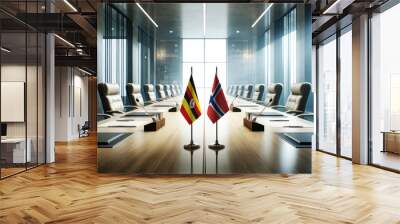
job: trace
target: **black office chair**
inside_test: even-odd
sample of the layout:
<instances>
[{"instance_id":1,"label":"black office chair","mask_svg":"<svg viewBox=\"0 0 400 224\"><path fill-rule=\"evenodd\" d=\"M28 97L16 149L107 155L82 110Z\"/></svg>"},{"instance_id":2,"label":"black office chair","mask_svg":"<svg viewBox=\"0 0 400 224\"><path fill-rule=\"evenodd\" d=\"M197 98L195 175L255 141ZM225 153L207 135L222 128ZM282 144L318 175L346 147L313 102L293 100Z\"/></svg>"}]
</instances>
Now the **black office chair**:
<instances>
[{"instance_id":1,"label":"black office chair","mask_svg":"<svg viewBox=\"0 0 400 224\"><path fill-rule=\"evenodd\" d=\"M167 98L165 92L164 87L165 89L164 85L160 84L157 84L156 87L157 98L160 100L163 100Z\"/></svg>"},{"instance_id":2,"label":"black office chair","mask_svg":"<svg viewBox=\"0 0 400 224\"><path fill-rule=\"evenodd\" d=\"M124 105L120 94L120 90L118 84L100 83L98 85L98 90L101 101L102 102L103 110L106 114L114 116L114 115L119 114L130 111L136 108L137 107L133 106Z\"/></svg>"},{"instance_id":3,"label":"black office chair","mask_svg":"<svg viewBox=\"0 0 400 224\"><path fill-rule=\"evenodd\" d=\"M230 95L231 95L232 87L232 85L230 85L227 90L227 94Z\"/></svg>"},{"instance_id":4,"label":"black office chair","mask_svg":"<svg viewBox=\"0 0 400 224\"><path fill-rule=\"evenodd\" d=\"M151 84L145 84L144 86L144 90L145 100L151 102L156 102L157 100L156 93L154 91L154 86Z\"/></svg>"},{"instance_id":5,"label":"black office chair","mask_svg":"<svg viewBox=\"0 0 400 224\"><path fill-rule=\"evenodd\" d=\"M135 84L131 83L128 83L126 86L126 90L128 99L131 105L141 107L139 106L147 105L152 103L151 101L147 101L145 102L142 96L141 92L140 85Z\"/></svg>"},{"instance_id":6,"label":"black office chair","mask_svg":"<svg viewBox=\"0 0 400 224\"><path fill-rule=\"evenodd\" d=\"M266 95L265 105L269 107L275 106L279 105L279 103L281 96L283 88L283 85L280 83L275 83L270 85L269 85L267 89L268 93L267 97Z\"/></svg>"},{"instance_id":7,"label":"black office chair","mask_svg":"<svg viewBox=\"0 0 400 224\"><path fill-rule=\"evenodd\" d=\"M238 94L242 99L244 97L245 87L245 85L239 85L239 89Z\"/></svg>"},{"instance_id":8,"label":"black office chair","mask_svg":"<svg viewBox=\"0 0 400 224\"><path fill-rule=\"evenodd\" d=\"M262 84L257 84L255 87L255 89L253 97L252 96L253 101L258 102L262 102L264 98L265 86Z\"/></svg>"},{"instance_id":9,"label":"black office chair","mask_svg":"<svg viewBox=\"0 0 400 224\"><path fill-rule=\"evenodd\" d=\"M234 97L239 96L240 90L240 86L239 85L235 85L234 88L232 96L236 96Z\"/></svg>"},{"instance_id":10,"label":"black office chair","mask_svg":"<svg viewBox=\"0 0 400 224\"><path fill-rule=\"evenodd\" d=\"M81 126L82 125L78 124L78 132L79 138L84 137L90 136L89 135L90 125L89 121L85 121L85 123Z\"/></svg>"},{"instance_id":11,"label":"black office chair","mask_svg":"<svg viewBox=\"0 0 400 224\"><path fill-rule=\"evenodd\" d=\"M249 84L251 85L245 85L243 94L242 96L243 98L248 100L251 99L253 90L253 85Z\"/></svg>"},{"instance_id":12,"label":"black office chair","mask_svg":"<svg viewBox=\"0 0 400 224\"><path fill-rule=\"evenodd\" d=\"M280 110L290 114L298 115L304 113L307 102L311 89L311 84L306 82L302 82L304 83L298 83L293 85L291 89L291 96L290 94L287 100L286 106L273 106L272 108Z\"/></svg>"}]
</instances>

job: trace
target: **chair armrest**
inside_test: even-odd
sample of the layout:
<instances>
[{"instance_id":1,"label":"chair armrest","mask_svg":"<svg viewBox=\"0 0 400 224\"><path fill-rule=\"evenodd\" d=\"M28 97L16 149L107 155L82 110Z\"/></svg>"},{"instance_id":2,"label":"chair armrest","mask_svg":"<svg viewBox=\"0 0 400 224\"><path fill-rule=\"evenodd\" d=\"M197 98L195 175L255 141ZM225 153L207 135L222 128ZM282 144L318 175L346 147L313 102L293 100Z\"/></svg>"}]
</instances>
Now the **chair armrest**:
<instances>
[{"instance_id":1,"label":"chair armrest","mask_svg":"<svg viewBox=\"0 0 400 224\"><path fill-rule=\"evenodd\" d=\"M110 111L106 111L106 114L113 116L111 115L115 114L123 114L123 112L121 111L112 110Z\"/></svg>"},{"instance_id":2,"label":"chair armrest","mask_svg":"<svg viewBox=\"0 0 400 224\"><path fill-rule=\"evenodd\" d=\"M282 112L287 112L286 109L286 107L281 105L274 105L276 106L271 106L271 108Z\"/></svg>"},{"instance_id":3,"label":"chair armrest","mask_svg":"<svg viewBox=\"0 0 400 224\"><path fill-rule=\"evenodd\" d=\"M296 115L298 117L302 119L303 119L307 120L312 121L311 119L307 119L307 117L309 117L313 119L314 115L314 113L304 113Z\"/></svg>"},{"instance_id":4,"label":"chair armrest","mask_svg":"<svg viewBox=\"0 0 400 224\"><path fill-rule=\"evenodd\" d=\"M290 114L298 115L304 113L304 111L293 110L284 111L287 113Z\"/></svg>"},{"instance_id":5,"label":"chair armrest","mask_svg":"<svg viewBox=\"0 0 400 224\"><path fill-rule=\"evenodd\" d=\"M260 100L255 100L252 102L254 102L261 105L265 106L268 104L264 101Z\"/></svg>"},{"instance_id":6,"label":"chair armrest","mask_svg":"<svg viewBox=\"0 0 400 224\"><path fill-rule=\"evenodd\" d=\"M271 106L271 108L285 108L285 106L279 105L274 105L276 106Z\"/></svg>"},{"instance_id":7,"label":"chair armrest","mask_svg":"<svg viewBox=\"0 0 400 224\"><path fill-rule=\"evenodd\" d=\"M108 114L96 114L96 117L98 121L100 117L101 118L102 118L104 119L100 119L103 120L107 119L112 118L112 116Z\"/></svg>"},{"instance_id":8,"label":"chair armrest","mask_svg":"<svg viewBox=\"0 0 400 224\"><path fill-rule=\"evenodd\" d=\"M136 106L128 105L124 105L124 110L125 112L133 110L139 108Z\"/></svg>"}]
</instances>

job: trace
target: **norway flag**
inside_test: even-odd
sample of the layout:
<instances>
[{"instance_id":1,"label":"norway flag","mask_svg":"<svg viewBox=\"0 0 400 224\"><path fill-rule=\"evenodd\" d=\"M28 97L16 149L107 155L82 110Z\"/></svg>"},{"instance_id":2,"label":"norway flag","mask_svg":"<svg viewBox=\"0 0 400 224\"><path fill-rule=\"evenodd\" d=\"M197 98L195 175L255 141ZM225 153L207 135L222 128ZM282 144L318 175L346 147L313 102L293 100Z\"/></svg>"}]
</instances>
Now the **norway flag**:
<instances>
[{"instance_id":1,"label":"norway flag","mask_svg":"<svg viewBox=\"0 0 400 224\"><path fill-rule=\"evenodd\" d=\"M213 123L217 122L222 116L229 111L228 103L227 102L223 91L221 85L217 76L215 73L215 77L212 88L212 93L210 97L209 105L207 110L207 114L210 119Z\"/></svg>"}]
</instances>

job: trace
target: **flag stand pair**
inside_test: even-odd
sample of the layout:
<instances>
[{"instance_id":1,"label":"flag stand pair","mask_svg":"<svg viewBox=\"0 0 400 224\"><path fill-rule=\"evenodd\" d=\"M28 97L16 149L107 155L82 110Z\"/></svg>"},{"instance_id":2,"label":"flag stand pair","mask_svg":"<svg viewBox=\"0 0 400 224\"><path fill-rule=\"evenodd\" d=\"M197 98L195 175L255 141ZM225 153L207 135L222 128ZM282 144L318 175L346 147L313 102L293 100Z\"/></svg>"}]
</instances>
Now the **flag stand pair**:
<instances>
[{"instance_id":1,"label":"flag stand pair","mask_svg":"<svg viewBox=\"0 0 400 224\"><path fill-rule=\"evenodd\" d=\"M216 124L216 139L214 144L213 145L209 145L208 148L215 150L217 155L218 155L218 151L223 149L226 147L223 145L218 143L218 120L222 115L228 111L228 108L225 97L222 91L222 88L217 77L218 72L218 68L216 66L216 73L214 82L213 87L213 92L216 89L220 90L217 95L223 94L222 95L222 96L224 100L223 114L216 118L217 119L213 119L210 117L214 116L209 114L210 119ZM193 69L191 66L191 74L188 86L191 85L193 92L189 95L193 98L190 102L189 106L191 110L195 109L195 105L196 106L194 102L198 102L197 95L192 77L193 73ZM186 145L184 145L184 149L192 151L200 148L200 146L196 144L194 144L193 139L193 128L192 123L194 122L190 119L191 133L190 143ZM187 114L188 112L184 109L180 111L188 121L189 122ZM210 97L210 102L211 104L211 99L215 96ZM220 106L216 105L219 109L220 110L221 110ZM185 95L184 102L186 98L186 103L187 101L186 97ZM193 100L194 98L196 100L194 101ZM200 112L199 116L202 113Z\"/></svg>"},{"instance_id":2,"label":"flag stand pair","mask_svg":"<svg viewBox=\"0 0 400 224\"><path fill-rule=\"evenodd\" d=\"M214 144L213 145L209 145L208 147L213 150L217 150L215 151L221 150L225 148L225 146L221 144L219 144L218 139L218 122L216 122L216 139ZM184 145L184 149L189 150L195 150L200 148L200 145L194 144L193 139L193 126L192 124L190 125L191 129L191 134L190 143L186 145Z\"/></svg>"}]
</instances>

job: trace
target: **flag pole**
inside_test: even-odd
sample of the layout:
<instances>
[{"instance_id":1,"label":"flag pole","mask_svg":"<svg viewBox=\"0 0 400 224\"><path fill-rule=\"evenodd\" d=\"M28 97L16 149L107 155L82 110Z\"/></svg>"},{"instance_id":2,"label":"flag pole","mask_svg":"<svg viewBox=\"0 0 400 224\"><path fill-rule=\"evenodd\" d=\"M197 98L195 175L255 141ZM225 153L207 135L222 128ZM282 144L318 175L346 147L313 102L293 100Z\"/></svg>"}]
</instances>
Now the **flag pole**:
<instances>
[{"instance_id":1,"label":"flag pole","mask_svg":"<svg viewBox=\"0 0 400 224\"><path fill-rule=\"evenodd\" d=\"M192 124L190 125L191 129L191 133L190 144L193 145L193 128Z\"/></svg>"},{"instance_id":2,"label":"flag pole","mask_svg":"<svg viewBox=\"0 0 400 224\"><path fill-rule=\"evenodd\" d=\"M218 138L218 121L215 122L216 126L216 137L215 144L207 146L211 149L214 150L215 150L218 155L218 151L224 149L225 147L224 145L220 144L219 145ZM218 69L216 66L216 74L215 72L216 76L218 73Z\"/></svg>"},{"instance_id":3,"label":"flag pole","mask_svg":"<svg viewBox=\"0 0 400 224\"><path fill-rule=\"evenodd\" d=\"M191 132L190 139L190 143L186 145L184 145L184 149L187 150L191 151L191 153L195 150L199 149L200 147L200 145L198 145L194 144L193 137L193 123L190 124ZM191 77L193 74L193 67L191 67Z\"/></svg>"}]
</instances>

